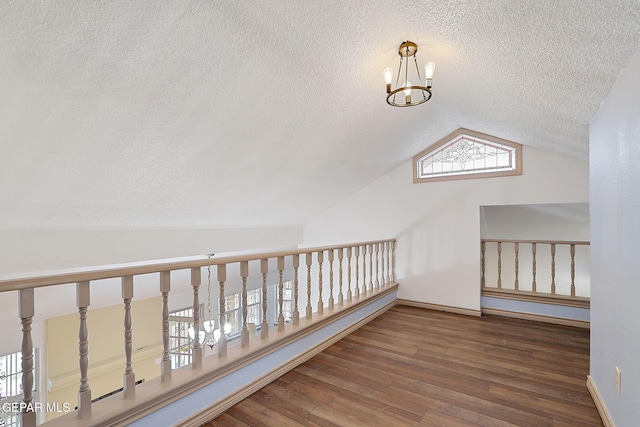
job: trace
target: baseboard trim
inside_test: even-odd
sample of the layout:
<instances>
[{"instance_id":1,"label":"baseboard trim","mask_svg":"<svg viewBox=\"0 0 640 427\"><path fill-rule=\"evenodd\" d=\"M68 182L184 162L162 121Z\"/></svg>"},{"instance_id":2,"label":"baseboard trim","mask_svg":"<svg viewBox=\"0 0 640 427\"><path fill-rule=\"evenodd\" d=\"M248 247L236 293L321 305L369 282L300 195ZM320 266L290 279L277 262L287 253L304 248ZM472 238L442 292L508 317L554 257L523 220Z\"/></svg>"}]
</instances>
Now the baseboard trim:
<instances>
[{"instance_id":1,"label":"baseboard trim","mask_svg":"<svg viewBox=\"0 0 640 427\"><path fill-rule=\"evenodd\" d=\"M286 363L275 369L267 373L258 379L245 386L223 399L212 404L196 414L189 417L174 425L174 427L186 427L199 426L213 419L228 409L283 375L321 352L338 341L360 328L396 305L396 300L377 310L339 333L320 343Z\"/></svg>"},{"instance_id":2,"label":"baseboard trim","mask_svg":"<svg viewBox=\"0 0 640 427\"><path fill-rule=\"evenodd\" d=\"M482 308L482 313L484 314L495 315L512 318L542 322L560 325L590 329L590 322L586 321L549 316L534 314L517 312L506 310L490 308Z\"/></svg>"},{"instance_id":3,"label":"baseboard trim","mask_svg":"<svg viewBox=\"0 0 640 427\"><path fill-rule=\"evenodd\" d=\"M589 392L592 398L600 416L605 427L616 427L603 400L595 383L590 375L587 375L587 381L586 385Z\"/></svg>"},{"instance_id":4,"label":"baseboard trim","mask_svg":"<svg viewBox=\"0 0 640 427\"><path fill-rule=\"evenodd\" d=\"M456 307L449 306L416 301L404 299L396 299L396 305L402 305L415 307L447 312L477 317L481 316L482 312L478 310L467 309Z\"/></svg>"},{"instance_id":5,"label":"baseboard trim","mask_svg":"<svg viewBox=\"0 0 640 427\"><path fill-rule=\"evenodd\" d=\"M573 297L561 295L555 295L540 293L535 293L528 291L517 291L506 289L484 288L482 288L481 295L487 297L539 303L590 309L590 298L582 297Z\"/></svg>"}]
</instances>

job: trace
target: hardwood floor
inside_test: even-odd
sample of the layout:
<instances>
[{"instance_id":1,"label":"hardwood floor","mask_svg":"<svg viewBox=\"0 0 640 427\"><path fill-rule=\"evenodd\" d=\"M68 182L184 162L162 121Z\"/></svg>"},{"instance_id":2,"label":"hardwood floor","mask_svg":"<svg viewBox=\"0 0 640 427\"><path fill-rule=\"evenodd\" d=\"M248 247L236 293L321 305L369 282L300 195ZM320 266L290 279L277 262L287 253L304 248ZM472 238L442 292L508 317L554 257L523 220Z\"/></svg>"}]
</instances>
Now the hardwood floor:
<instances>
[{"instance_id":1,"label":"hardwood floor","mask_svg":"<svg viewBox=\"0 0 640 427\"><path fill-rule=\"evenodd\" d=\"M441 426L603 426L585 384L589 368L589 334L587 330L493 316L471 317L405 306L397 306L365 326L231 408L204 426L407 426L418 425Z\"/></svg>"}]
</instances>

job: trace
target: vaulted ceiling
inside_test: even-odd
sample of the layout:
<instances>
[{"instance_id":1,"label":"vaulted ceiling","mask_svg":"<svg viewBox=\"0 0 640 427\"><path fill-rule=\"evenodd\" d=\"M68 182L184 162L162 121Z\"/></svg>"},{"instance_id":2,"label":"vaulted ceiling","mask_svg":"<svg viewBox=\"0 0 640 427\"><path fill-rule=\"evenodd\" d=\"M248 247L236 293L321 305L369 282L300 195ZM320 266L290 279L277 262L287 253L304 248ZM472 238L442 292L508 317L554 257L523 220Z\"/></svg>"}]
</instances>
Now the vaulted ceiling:
<instances>
[{"instance_id":1,"label":"vaulted ceiling","mask_svg":"<svg viewBox=\"0 0 640 427\"><path fill-rule=\"evenodd\" d=\"M1 1L0 7L0 228L95 227L160 227L298 224L364 186L460 126L547 150L556 150L587 162L589 121L632 54L640 47L640 4L637 0L489 1L438 0L324 1L85 1ZM407 38L419 44L418 59L436 61L432 101L414 108L392 108L386 104L382 68L397 65L397 46Z\"/></svg>"}]
</instances>

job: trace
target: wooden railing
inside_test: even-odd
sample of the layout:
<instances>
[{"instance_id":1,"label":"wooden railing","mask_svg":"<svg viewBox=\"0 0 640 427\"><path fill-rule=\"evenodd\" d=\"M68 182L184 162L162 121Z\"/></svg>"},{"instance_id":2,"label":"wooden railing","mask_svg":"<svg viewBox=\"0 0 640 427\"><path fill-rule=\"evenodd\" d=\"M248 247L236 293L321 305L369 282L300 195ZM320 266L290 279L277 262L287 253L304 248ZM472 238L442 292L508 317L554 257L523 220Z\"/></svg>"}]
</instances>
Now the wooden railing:
<instances>
[{"instance_id":1,"label":"wooden railing","mask_svg":"<svg viewBox=\"0 0 640 427\"><path fill-rule=\"evenodd\" d=\"M578 301L578 305L589 300L589 242L583 241L516 240L502 239L481 239L481 284L484 295L510 295L519 300L517 296L554 299L560 301Z\"/></svg>"},{"instance_id":2,"label":"wooden railing","mask_svg":"<svg viewBox=\"0 0 640 427\"><path fill-rule=\"evenodd\" d=\"M330 313L340 306L360 301L374 295L395 281L395 258L396 240L386 240L224 257L201 257L194 259L87 269L61 273L0 280L0 292L18 291L19 297L18 315L22 324L22 386L24 394L22 409L22 427L36 426L33 391L34 367L31 327L35 313L34 289L75 283L78 314L78 359L79 375L77 413L78 419L91 419L95 407L103 402L92 403L89 372L90 340L88 335L87 320L92 286L103 286L93 282L104 279L120 278L124 313L123 344L125 359L122 400L136 400L136 378L132 361L132 339L131 302L134 295L134 277L156 273L163 308L157 317L162 326L162 344L160 377L163 393L172 391L172 372L169 353L169 297L171 290L171 273L180 270L189 270L193 297L193 323L195 332L202 329L200 288L202 283L203 268L216 267L220 301L219 324L225 325L225 285L228 281L227 272L229 266L237 265L242 285L242 325L240 345L243 349L251 346L247 326L247 287L251 264L259 265L263 294L262 308L266 312L268 306L266 291L270 260L275 261L277 272L277 330L280 334L285 328L283 312L283 284L286 260L292 266L293 294L292 328L300 324L299 306L305 304L306 327L327 308ZM192 345L192 369L203 370L204 351L196 333ZM223 332L217 342L217 359L223 363L227 355L228 342ZM300 256L303 255L306 267L306 298L299 290ZM264 313L258 345L269 337L269 327ZM317 292L317 312L314 317L312 307L312 288ZM328 275L328 298L323 297L323 289L326 285L322 274ZM337 303L334 295L336 278L338 284ZM337 258L338 268L337 278L333 269ZM329 263L328 274L326 270L325 254ZM118 424L127 417L120 414ZM129 403L126 411L133 411ZM184 384L179 385L184 395ZM146 387L150 381L146 381L141 387Z\"/></svg>"}]
</instances>

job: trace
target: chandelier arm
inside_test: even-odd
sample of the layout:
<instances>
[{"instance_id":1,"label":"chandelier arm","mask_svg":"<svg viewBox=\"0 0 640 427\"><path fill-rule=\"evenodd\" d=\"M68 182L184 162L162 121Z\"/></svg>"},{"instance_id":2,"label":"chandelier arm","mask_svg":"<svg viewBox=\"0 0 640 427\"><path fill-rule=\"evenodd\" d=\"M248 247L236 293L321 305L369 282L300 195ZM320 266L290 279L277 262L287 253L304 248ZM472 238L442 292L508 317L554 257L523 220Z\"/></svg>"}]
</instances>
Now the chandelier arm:
<instances>
[{"instance_id":1,"label":"chandelier arm","mask_svg":"<svg viewBox=\"0 0 640 427\"><path fill-rule=\"evenodd\" d=\"M401 55L400 57L400 61L397 75L396 82L396 88L398 87L400 74L401 72L403 59Z\"/></svg>"},{"instance_id":2,"label":"chandelier arm","mask_svg":"<svg viewBox=\"0 0 640 427\"><path fill-rule=\"evenodd\" d=\"M399 65L398 70L395 87L396 89L399 87L399 80L400 74L402 69L403 59L402 55L400 55L400 61ZM396 101L395 96L396 92L397 94L397 89L395 92L391 92L393 93L393 103L394 105Z\"/></svg>"},{"instance_id":3,"label":"chandelier arm","mask_svg":"<svg viewBox=\"0 0 640 427\"><path fill-rule=\"evenodd\" d=\"M416 69L417 74L419 79L420 85L422 85L422 79L419 68L417 62L417 58L415 54L413 56ZM426 83L425 81L425 85L426 87Z\"/></svg>"},{"instance_id":4,"label":"chandelier arm","mask_svg":"<svg viewBox=\"0 0 640 427\"><path fill-rule=\"evenodd\" d=\"M405 85L407 84L408 80L408 59L407 62L405 64ZM407 50L407 56L409 53L409 48L407 45L406 52Z\"/></svg>"}]
</instances>

